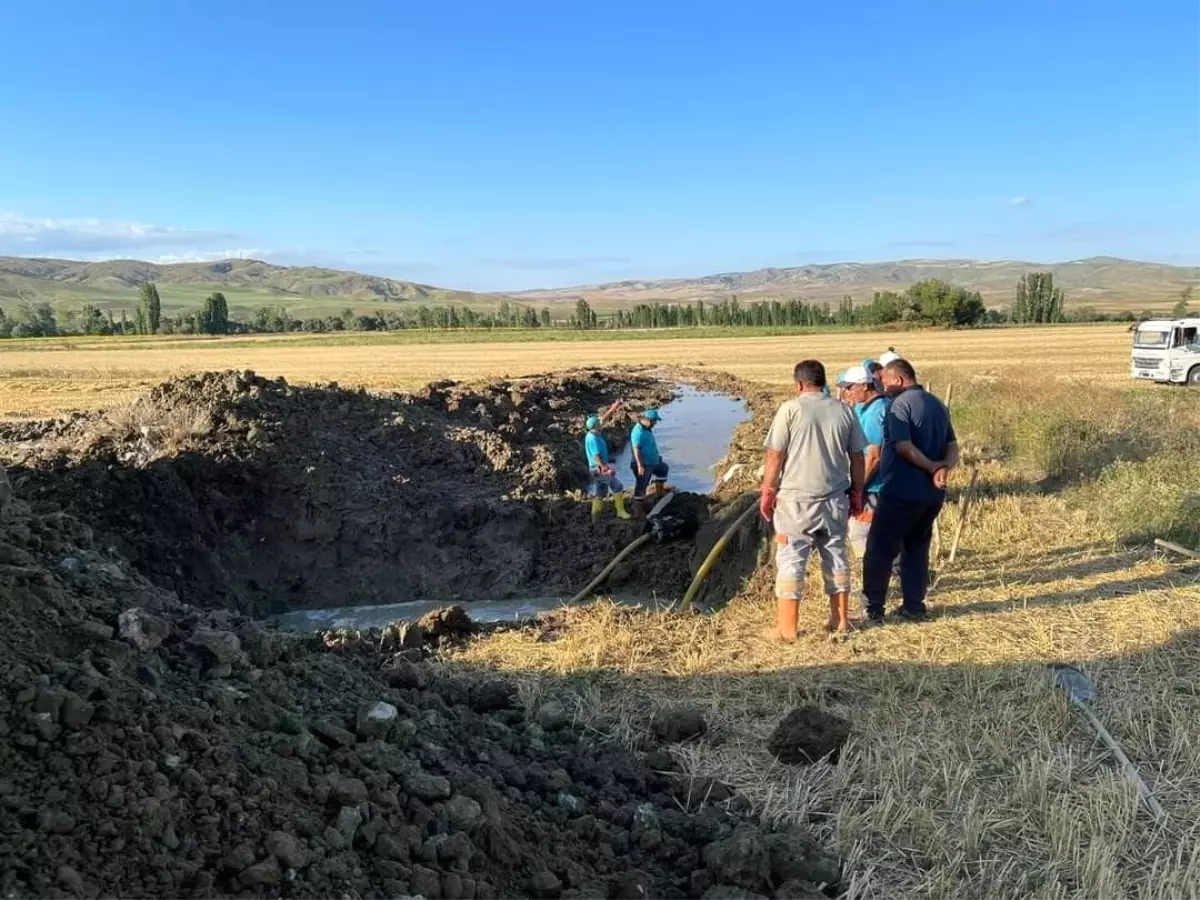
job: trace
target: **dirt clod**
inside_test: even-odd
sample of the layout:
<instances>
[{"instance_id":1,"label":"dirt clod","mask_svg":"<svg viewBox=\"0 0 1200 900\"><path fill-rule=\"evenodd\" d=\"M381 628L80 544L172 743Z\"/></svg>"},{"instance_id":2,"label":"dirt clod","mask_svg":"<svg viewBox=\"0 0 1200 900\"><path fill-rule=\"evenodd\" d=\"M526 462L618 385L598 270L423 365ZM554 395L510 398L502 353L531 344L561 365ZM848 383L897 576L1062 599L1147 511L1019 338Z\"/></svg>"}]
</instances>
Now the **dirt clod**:
<instances>
[{"instance_id":1,"label":"dirt clod","mask_svg":"<svg viewBox=\"0 0 1200 900\"><path fill-rule=\"evenodd\" d=\"M554 731L567 725L570 720L570 714L563 703L555 699L542 705L537 711L537 720L540 727L547 731Z\"/></svg>"},{"instance_id":2,"label":"dirt clod","mask_svg":"<svg viewBox=\"0 0 1200 900\"><path fill-rule=\"evenodd\" d=\"M768 741L768 750L780 761L787 764L811 764L828 757L831 763L837 764L841 748L850 735L850 723L815 706L801 706L789 712L775 729Z\"/></svg>"},{"instance_id":3,"label":"dirt clod","mask_svg":"<svg viewBox=\"0 0 1200 900\"><path fill-rule=\"evenodd\" d=\"M151 651L160 646L170 633L170 627L166 621L143 609L130 609L122 612L118 618L118 632L120 637L141 651Z\"/></svg>"},{"instance_id":4,"label":"dirt clod","mask_svg":"<svg viewBox=\"0 0 1200 900\"><path fill-rule=\"evenodd\" d=\"M708 727L702 711L696 709L682 707L660 710L651 721L651 730L659 740L665 743L676 743L688 740L705 734Z\"/></svg>"},{"instance_id":5,"label":"dirt clod","mask_svg":"<svg viewBox=\"0 0 1200 900\"><path fill-rule=\"evenodd\" d=\"M356 731L358 739L369 740L386 735L398 718L399 714L397 708L391 704L383 701L373 701L360 707L357 716Z\"/></svg>"},{"instance_id":6,"label":"dirt clod","mask_svg":"<svg viewBox=\"0 0 1200 900\"><path fill-rule=\"evenodd\" d=\"M293 835L280 831L276 831L267 836L265 843L266 850L274 856L282 866L288 869L298 870L303 868L308 862L308 853L304 845Z\"/></svg>"}]
</instances>

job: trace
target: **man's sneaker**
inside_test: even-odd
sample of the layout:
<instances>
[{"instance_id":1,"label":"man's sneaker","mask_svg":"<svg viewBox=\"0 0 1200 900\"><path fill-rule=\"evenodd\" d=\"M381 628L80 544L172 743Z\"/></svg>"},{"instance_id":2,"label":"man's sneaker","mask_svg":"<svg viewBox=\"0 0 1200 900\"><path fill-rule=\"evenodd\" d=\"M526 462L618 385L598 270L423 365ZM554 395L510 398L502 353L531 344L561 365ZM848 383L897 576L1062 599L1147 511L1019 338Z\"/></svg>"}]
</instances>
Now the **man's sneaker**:
<instances>
[{"instance_id":1,"label":"man's sneaker","mask_svg":"<svg viewBox=\"0 0 1200 900\"><path fill-rule=\"evenodd\" d=\"M883 612L874 612L868 611L864 623L866 627L877 627L885 625L885 620Z\"/></svg>"},{"instance_id":2,"label":"man's sneaker","mask_svg":"<svg viewBox=\"0 0 1200 900\"><path fill-rule=\"evenodd\" d=\"M903 607L894 614L899 618L905 621L912 622L923 622L928 618L926 610L914 611Z\"/></svg>"}]
</instances>

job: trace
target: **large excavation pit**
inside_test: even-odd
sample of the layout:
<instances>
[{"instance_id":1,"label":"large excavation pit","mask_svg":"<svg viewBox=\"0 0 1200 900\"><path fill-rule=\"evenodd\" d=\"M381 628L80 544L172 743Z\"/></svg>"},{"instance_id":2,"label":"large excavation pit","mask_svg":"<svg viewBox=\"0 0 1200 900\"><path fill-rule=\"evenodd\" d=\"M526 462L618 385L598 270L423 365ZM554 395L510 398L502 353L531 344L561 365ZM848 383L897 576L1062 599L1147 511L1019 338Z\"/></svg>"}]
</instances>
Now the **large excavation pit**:
<instances>
[{"instance_id":1,"label":"large excavation pit","mask_svg":"<svg viewBox=\"0 0 1200 900\"><path fill-rule=\"evenodd\" d=\"M369 626L452 602L473 604L473 616L507 620L553 608L569 597L644 530L644 521L620 522L609 509L595 522L583 494L588 480L581 441L585 416L623 401L605 430L620 474L630 483L626 438L635 414L652 405L664 411L658 437L678 493L674 504L699 520L698 540L656 545L633 556L610 577L604 590L622 602L664 604L680 598L712 537L704 527L721 503L710 494L735 429L751 415L738 398L687 383L676 373L588 370L479 385L439 382L415 393L380 396L336 386L296 387L247 372L210 373L173 380L124 408L47 425L5 426L12 477L32 502L61 507L93 525L99 538L129 558L148 578L196 606L229 608L257 616L280 616L288 626L314 630L335 623Z\"/></svg>"}]
</instances>

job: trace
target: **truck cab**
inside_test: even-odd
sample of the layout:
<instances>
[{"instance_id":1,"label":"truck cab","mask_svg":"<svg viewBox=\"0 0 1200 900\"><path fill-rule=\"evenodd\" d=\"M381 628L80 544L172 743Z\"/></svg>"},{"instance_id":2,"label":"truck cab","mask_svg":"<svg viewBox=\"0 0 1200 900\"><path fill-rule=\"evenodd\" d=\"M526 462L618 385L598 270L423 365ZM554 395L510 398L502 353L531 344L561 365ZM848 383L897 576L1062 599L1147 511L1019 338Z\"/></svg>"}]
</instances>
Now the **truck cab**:
<instances>
[{"instance_id":1,"label":"truck cab","mask_svg":"<svg viewBox=\"0 0 1200 900\"><path fill-rule=\"evenodd\" d=\"M1178 319L1149 320L1138 323L1133 330L1134 336L1131 357L1131 378L1200 387L1200 316Z\"/></svg>"}]
</instances>

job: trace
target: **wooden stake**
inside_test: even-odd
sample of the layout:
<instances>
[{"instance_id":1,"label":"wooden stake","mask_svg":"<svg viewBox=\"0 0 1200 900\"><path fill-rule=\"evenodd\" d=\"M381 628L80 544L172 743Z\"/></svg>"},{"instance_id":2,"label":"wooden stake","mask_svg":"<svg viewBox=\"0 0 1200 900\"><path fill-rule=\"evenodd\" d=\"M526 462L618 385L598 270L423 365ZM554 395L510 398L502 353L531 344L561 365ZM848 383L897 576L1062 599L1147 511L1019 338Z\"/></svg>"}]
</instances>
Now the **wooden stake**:
<instances>
[{"instance_id":1,"label":"wooden stake","mask_svg":"<svg viewBox=\"0 0 1200 900\"><path fill-rule=\"evenodd\" d=\"M960 498L958 513L958 519L948 559L947 565L954 563L957 554L970 506L974 493L978 477L978 469L972 466L969 484Z\"/></svg>"},{"instance_id":2,"label":"wooden stake","mask_svg":"<svg viewBox=\"0 0 1200 900\"><path fill-rule=\"evenodd\" d=\"M948 410L952 405L954 389L954 385L952 381L948 386L944 404Z\"/></svg>"},{"instance_id":3,"label":"wooden stake","mask_svg":"<svg viewBox=\"0 0 1200 900\"><path fill-rule=\"evenodd\" d=\"M1200 553L1186 548L1176 543L1160 539L1155 539L1154 544L1161 549L1179 554L1194 560L1200 561Z\"/></svg>"}]
</instances>

